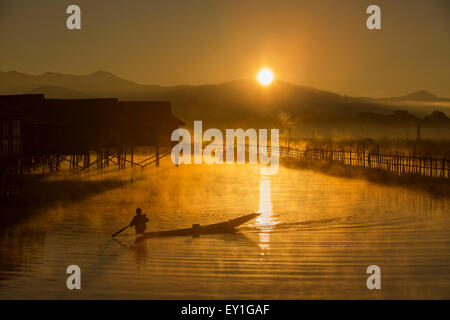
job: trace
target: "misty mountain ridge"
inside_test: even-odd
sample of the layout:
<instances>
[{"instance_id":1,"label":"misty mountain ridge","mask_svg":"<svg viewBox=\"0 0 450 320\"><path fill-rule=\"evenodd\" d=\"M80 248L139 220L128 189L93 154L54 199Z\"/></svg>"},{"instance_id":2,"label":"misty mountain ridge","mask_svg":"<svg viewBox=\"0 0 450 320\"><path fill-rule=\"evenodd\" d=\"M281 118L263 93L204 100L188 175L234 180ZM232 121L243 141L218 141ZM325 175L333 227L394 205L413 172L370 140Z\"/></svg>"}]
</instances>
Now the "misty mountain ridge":
<instances>
[{"instance_id":1,"label":"misty mountain ridge","mask_svg":"<svg viewBox=\"0 0 450 320\"><path fill-rule=\"evenodd\" d=\"M450 101L450 99L446 98L437 97L437 96L425 90L421 90L403 96L397 97L393 97L392 99L408 101L427 101L431 102L444 101Z\"/></svg>"},{"instance_id":2,"label":"misty mountain ridge","mask_svg":"<svg viewBox=\"0 0 450 320\"><path fill-rule=\"evenodd\" d=\"M6 92L13 94L22 93L33 90L38 87L43 86L47 86L62 87L68 89L86 93L92 95L92 94L101 95L116 91L119 92L127 91L128 92L143 91L152 87L158 86L151 86L141 85L128 80L122 79L106 71L100 71L85 75L72 75L52 72L48 72L38 75L31 75L14 71L4 72L0 72L0 93L3 94Z\"/></svg>"},{"instance_id":3,"label":"misty mountain ridge","mask_svg":"<svg viewBox=\"0 0 450 320\"><path fill-rule=\"evenodd\" d=\"M61 87L53 86L41 86L27 92L27 94L45 94L45 97L49 98L60 99L83 99L94 98L90 95L77 91Z\"/></svg>"},{"instance_id":4,"label":"misty mountain ridge","mask_svg":"<svg viewBox=\"0 0 450 320\"><path fill-rule=\"evenodd\" d=\"M398 99L407 100L412 100L429 101L433 101L437 99L438 99L438 97L431 93L425 90L421 90L399 97L398 98Z\"/></svg>"},{"instance_id":5,"label":"misty mountain ridge","mask_svg":"<svg viewBox=\"0 0 450 320\"><path fill-rule=\"evenodd\" d=\"M171 101L173 112L187 122L195 120L203 120L215 125L240 122L244 125L250 125L254 122L270 125L274 119L296 118L304 114L335 115L355 115L362 112L369 112L387 114L399 108L385 100L344 96L339 94L310 87L291 84L280 81L275 81L268 87L261 86L256 80L250 79L238 80L217 84L195 85L183 85L167 87L155 85L144 85L120 78L109 72L100 71L85 75L73 75L49 72L39 75L31 75L14 71L6 72L0 72L0 94L44 93L47 98L98 98L113 97L123 100L162 100ZM396 99L407 100L416 99L433 99L437 97L426 91L419 91Z\"/></svg>"}]
</instances>

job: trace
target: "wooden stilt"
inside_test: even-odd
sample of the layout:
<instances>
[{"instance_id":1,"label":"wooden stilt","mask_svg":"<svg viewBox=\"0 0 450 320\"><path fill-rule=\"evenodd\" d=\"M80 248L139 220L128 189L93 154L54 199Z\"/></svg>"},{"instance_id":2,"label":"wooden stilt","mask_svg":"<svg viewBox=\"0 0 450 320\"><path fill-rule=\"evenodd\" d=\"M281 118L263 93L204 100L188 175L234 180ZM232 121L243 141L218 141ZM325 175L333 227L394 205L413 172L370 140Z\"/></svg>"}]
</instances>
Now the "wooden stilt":
<instances>
[{"instance_id":1,"label":"wooden stilt","mask_svg":"<svg viewBox=\"0 0 450 320\"><path fill-rule=\"evenodd\" d=\"M159 160L160 156L159 151L159 147L160 146L156 145L155 150L155 155L156 159L155 164L156 167L159 167Z\"/></svg>"}]
</instances>

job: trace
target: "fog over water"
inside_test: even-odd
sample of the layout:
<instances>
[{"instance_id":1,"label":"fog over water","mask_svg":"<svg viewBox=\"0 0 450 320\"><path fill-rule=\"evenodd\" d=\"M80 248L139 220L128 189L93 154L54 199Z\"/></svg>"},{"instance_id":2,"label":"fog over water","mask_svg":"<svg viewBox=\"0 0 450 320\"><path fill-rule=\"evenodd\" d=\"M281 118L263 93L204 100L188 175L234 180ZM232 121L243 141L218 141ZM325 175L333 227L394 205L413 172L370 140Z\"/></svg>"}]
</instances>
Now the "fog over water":
<instances>
[{"instance_id":1,"label":"fog over water","mask_svg":"<svg viewBox=\"0 0 450 320\"><path fill-rule=\"evenodd\" d=\"M450 200L398 187L376 185L362 180L332 177L311 171L280 167L277 176L262 176L258 165L183 165L176 167L166 158L159 167L134 172L134 182L76 201L59 203L27 220L0 232L0 299L28 298L87 299L109 298L152 299L340 299L346 298L393 299L450 298ZM242 226L237 234L149 239L135 246L131 228L113 240L110 235L130 222L137 206L150 217L149 231L188 227L195 223L205 224L219 222L257 211L262 213L258 219ZM382 290L369 291L366 286L366 268L373 264L380 265L382 276ZM80 265L82 275L82 289L70 291L66 287L66 267L72 264ZM78 178L93 181L100 178L100 174ZM128 169L120 175L132 175Z\"/></svg>"}]
</instances>

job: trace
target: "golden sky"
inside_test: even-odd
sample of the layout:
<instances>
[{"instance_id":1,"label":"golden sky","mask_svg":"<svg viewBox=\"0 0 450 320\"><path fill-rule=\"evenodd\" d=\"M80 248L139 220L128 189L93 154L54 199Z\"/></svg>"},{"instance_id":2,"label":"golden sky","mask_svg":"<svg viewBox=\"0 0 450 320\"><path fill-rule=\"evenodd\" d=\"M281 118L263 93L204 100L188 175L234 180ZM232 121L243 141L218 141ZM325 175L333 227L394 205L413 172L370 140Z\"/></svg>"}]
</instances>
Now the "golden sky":
<instances>
[{"instance_id":1,"label":"golden sky","mask_svg":"<svg viewBox=\"0 0 450 320\"><path fill-rule=\"evenodd\" d=\"M244 78L253 78L262 66L270 67L278 80L309 86L355 96L398 96L424 88L440 96L450 96L450 1L378 1L349 0L345 1L323 0L310 1L260 0L135 0L131 1L105 0L79 0L75 1L57 0L0 0L0 70L38 74L49 71L76 74L86 74L101 70L109 71L121 77L141 83L166 85L219 83ZM77 3L82 9L82 31L69 31L66 27L66 6ZM366 7L371 4L378 4L381 8L382 30L368 30L366 26Z\"/></svg>"}]
</instances>

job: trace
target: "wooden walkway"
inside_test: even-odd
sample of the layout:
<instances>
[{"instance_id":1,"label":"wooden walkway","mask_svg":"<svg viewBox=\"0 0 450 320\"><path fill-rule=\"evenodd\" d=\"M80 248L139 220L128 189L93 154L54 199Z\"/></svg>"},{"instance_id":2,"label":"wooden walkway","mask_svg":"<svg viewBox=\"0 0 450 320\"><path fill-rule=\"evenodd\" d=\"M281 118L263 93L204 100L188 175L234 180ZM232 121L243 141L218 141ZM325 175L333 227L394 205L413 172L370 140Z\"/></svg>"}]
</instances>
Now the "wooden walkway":
<instances>
[{"instance_id":1,"label":"wooden walkway","mask_svg":"<svg viewBox=\"0 0 450 320\"><path fill-rule=\"evenodd\" d=\"M434 158L429 155L406 154L403 152L390 152L386 153L374 152L369 152L363 149L358 148L354 149L349 148L345 149L333 149L331 146L326 148L317 148L319 147L301 149L289 147L280 147L280 157L285 158L316 160L335 161L347 166L359 167L383 170L394 174L401 175L410 174L435 178L441 178L450 179L450 159L445 158Z\"/></svg>"}]
</instances>

